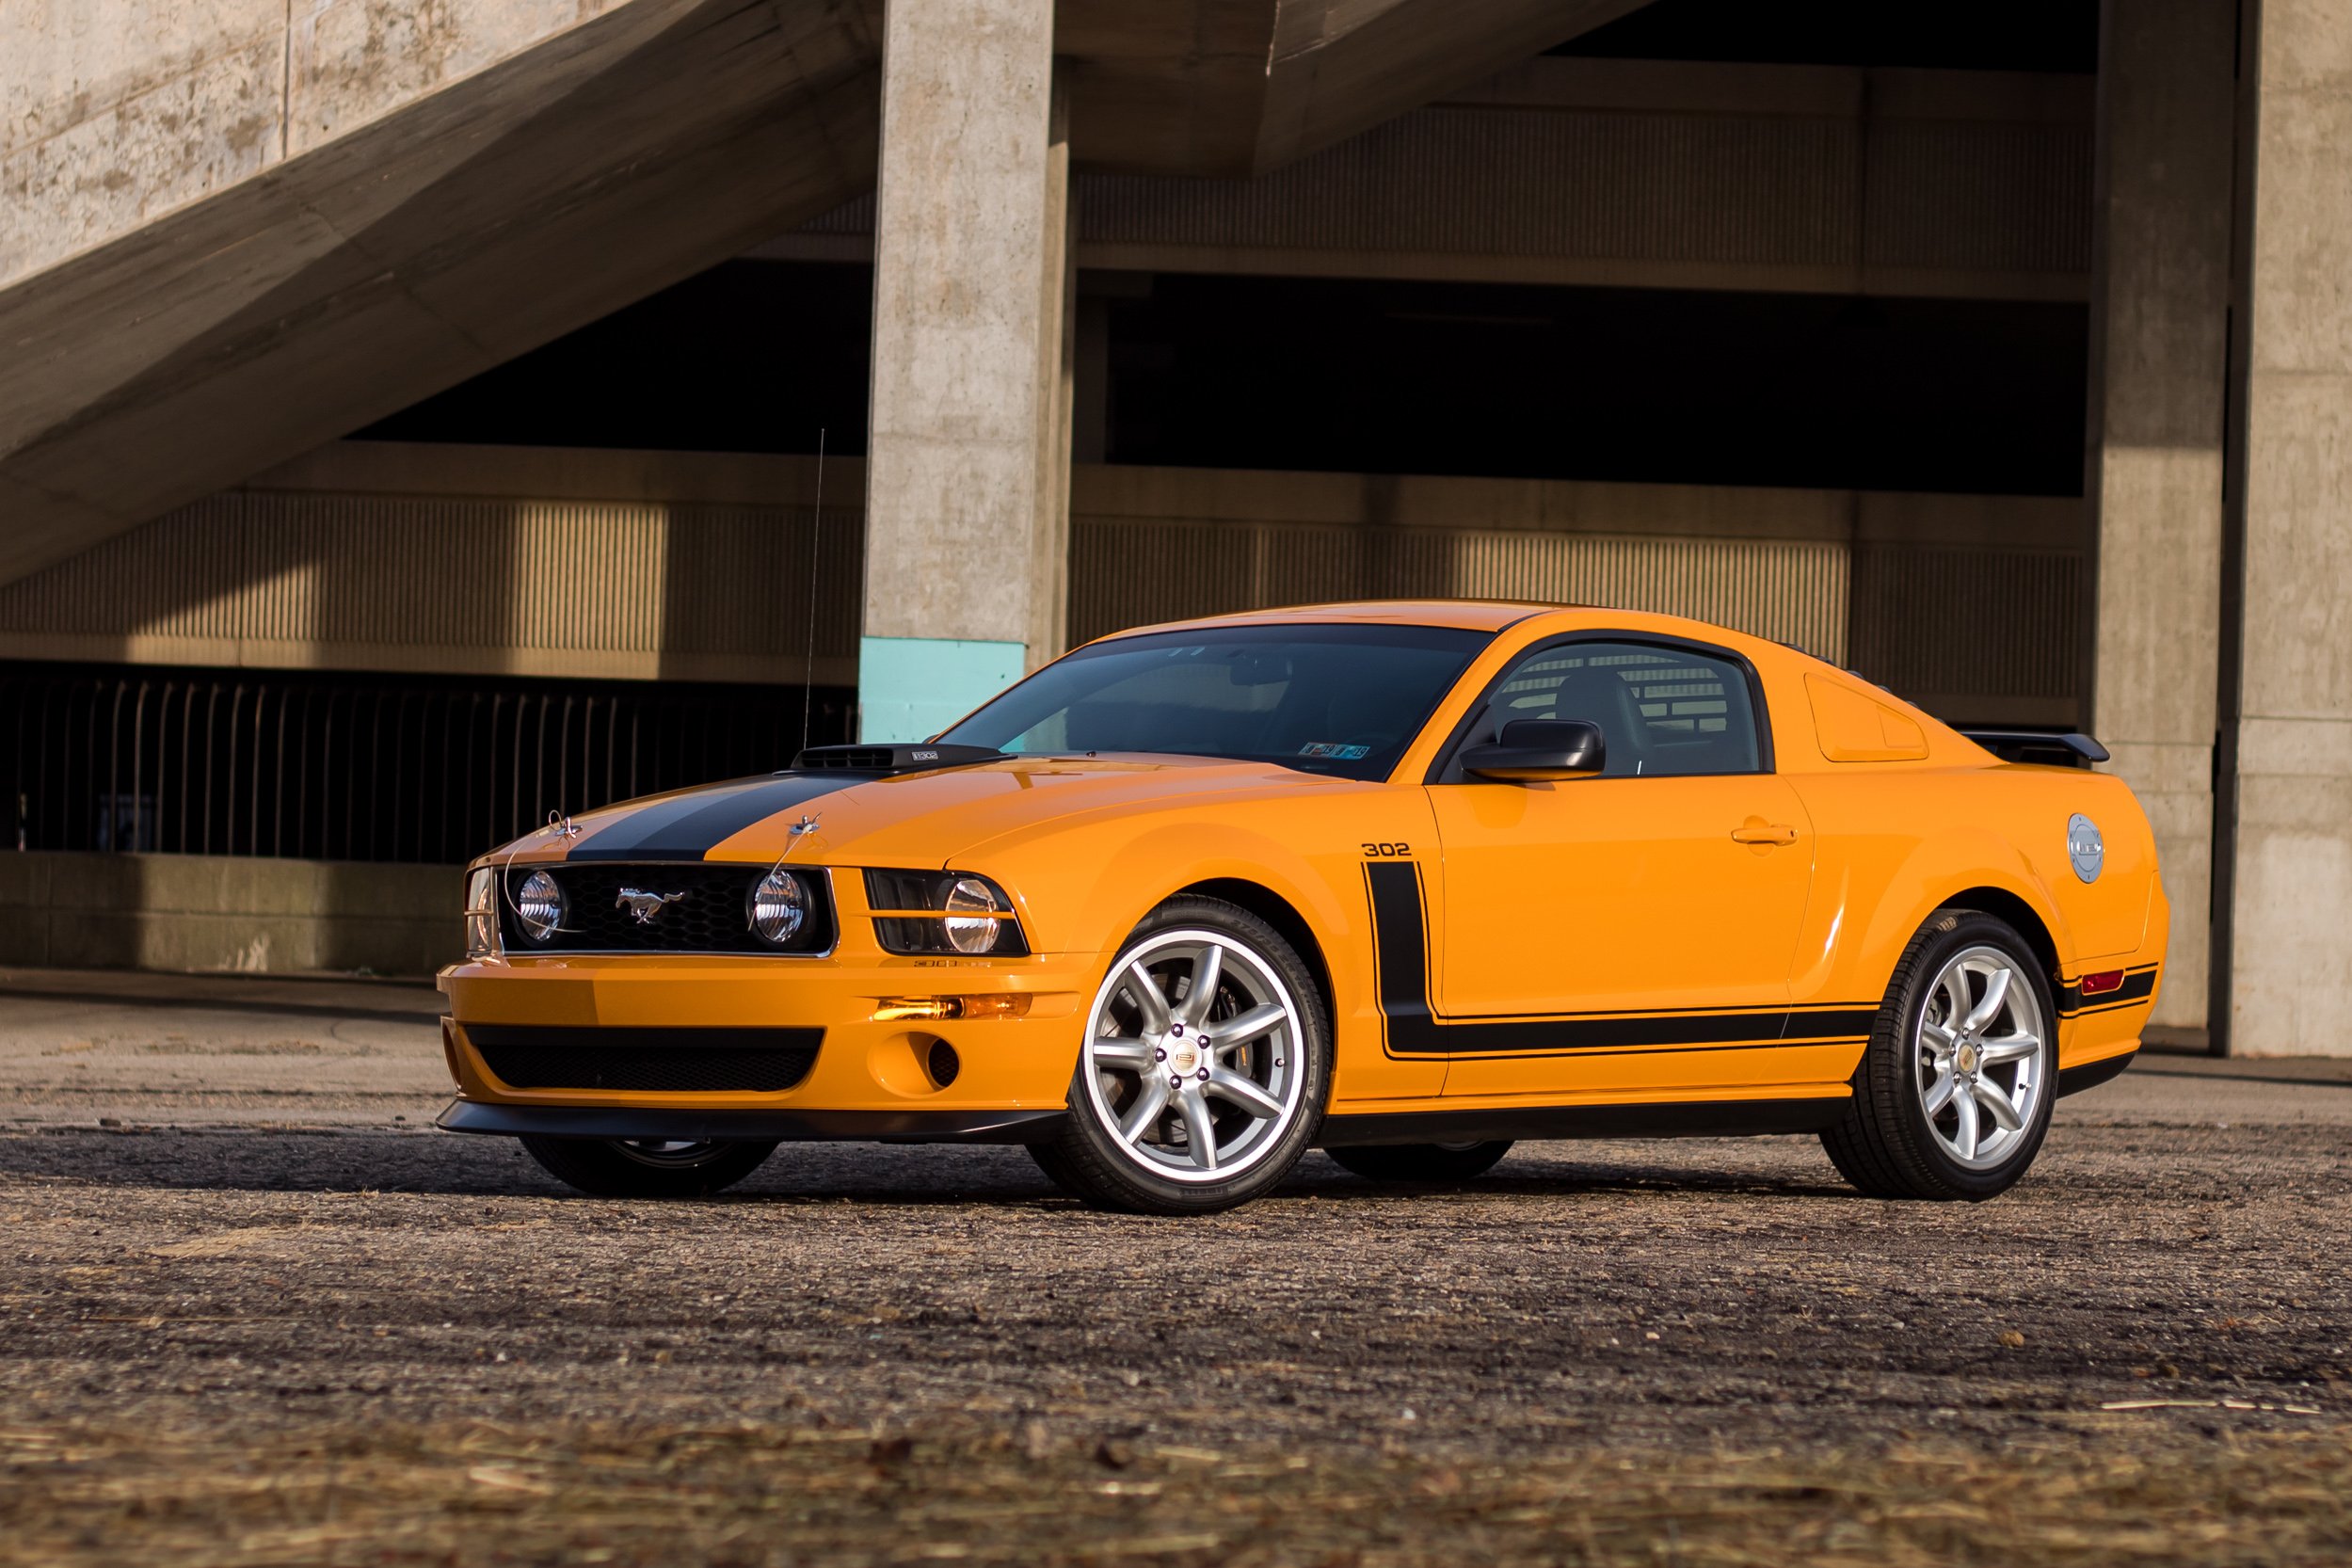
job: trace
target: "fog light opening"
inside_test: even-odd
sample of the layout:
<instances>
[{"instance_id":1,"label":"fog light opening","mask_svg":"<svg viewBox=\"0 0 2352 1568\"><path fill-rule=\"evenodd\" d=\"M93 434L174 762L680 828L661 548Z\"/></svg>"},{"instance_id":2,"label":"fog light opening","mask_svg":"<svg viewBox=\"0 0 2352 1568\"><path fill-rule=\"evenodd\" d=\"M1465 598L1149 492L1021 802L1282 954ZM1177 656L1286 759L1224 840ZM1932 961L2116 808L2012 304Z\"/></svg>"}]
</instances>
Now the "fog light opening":
<instances>
[{"instance_id":1,"label":"fog light opening","mask_svg":"<svg viewBox=\"0 0 2352 1568\"><path fill-rule=\"evenodd\" d=\"M925 1059L926 1069L934 1087L944 1089L952 1084L960 1072L960 1059L954 1048L944 1040L935 1039L930 1047Z\"/></svg>"},{"instance_id":2,"label":"fog light opening","mask_svg":"<svg viewBox=\"0 0 2352 1568\"><path fill-rule=\"evenodd\" d=\"M1026 992L972 996L880 998L872 1014L873 1022L895 1022L988 1018L995 1017L1024 1018L1030 1011L1031 998Z\"/></svg>"}]
</instances>

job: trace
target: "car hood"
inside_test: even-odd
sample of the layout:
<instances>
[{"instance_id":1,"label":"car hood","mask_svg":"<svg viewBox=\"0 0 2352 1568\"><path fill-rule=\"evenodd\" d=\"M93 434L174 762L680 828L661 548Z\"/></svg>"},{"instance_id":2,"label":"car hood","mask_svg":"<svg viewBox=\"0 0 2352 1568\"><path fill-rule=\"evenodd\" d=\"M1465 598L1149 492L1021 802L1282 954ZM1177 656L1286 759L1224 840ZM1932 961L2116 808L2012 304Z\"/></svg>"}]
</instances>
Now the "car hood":
<instances>
[{"instance_id":1,"label":"car hood","mask_svg":"<svg viewBox=\"0 0 2352 1568\"><path fill-rule=\"evenodd\" d=\"M546 831L527 837L509 852L522 858L622 861L735 860L873 866L939 867L986 841L1076 815L1183 806L1209 797L1270 791L1362 788L1355 783L1266 763L1181 757L1125 755L1020 759L883 776L820 771L760 776L627 802L573 818L576 836L565 840Z\"/></svg>"}]
</instances>

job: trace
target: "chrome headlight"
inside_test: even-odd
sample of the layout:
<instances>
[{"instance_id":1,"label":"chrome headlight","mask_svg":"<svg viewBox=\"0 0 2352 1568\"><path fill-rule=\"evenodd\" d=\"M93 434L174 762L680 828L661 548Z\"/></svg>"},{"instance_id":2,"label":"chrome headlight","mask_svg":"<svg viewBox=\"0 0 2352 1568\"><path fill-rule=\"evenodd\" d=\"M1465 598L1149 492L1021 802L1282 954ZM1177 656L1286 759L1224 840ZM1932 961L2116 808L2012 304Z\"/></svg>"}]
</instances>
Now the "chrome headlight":
<instances>
[{"instance_id":1,"label":"chrome headlight","mask_svg":"<svg viewBox=\"0 0 2352 1568\"><path fill-rule=\"evenodd\" d=\"M552 876L544 870L534 870L521 883L515 895L516 913L526 936L535 942L550 941L563 927L566 912L566 900L561 888Z\"/></svg>"},{"instance_id":2,"label":"chrome headlight","mask_svg":"<svg viewBox=\"0 0 2352 1568\"><path fill-rule=\"evenodd\" d=\"M971 955L990 952L997 944L999 920L994 917L1003 911L990 887L977 878L958 878L949 888L944 904L947 917L943 922L947 942L957 952Z\"/></svg>"},{"instance_id":3,"label":"chrome headlight","mask_svg":"<svg viewBox=\"0 0 2352 1568\"><path fill-rule=\"evenodd\" d=\"M497 916L497 872L482 868L469 874L465 902L465 920L466 955L470 958L495 956L502 952Z\"/></svg>"},{"instance_id":4,"label":"chrome headlight","mask_svg":"<svg viewBox=\"0 0 2352 1568\"><path fill-rule=\"evenodd\" d=\"M749 904L749 922L752 930L764 941L780 946L789 943L803 930L808 916L809 897L799 877L789 872L771 870L752 890Z\"/></svg>"},{"instance_id":5,"label":"chrome headlight","mask_svg":"<svg viewBox=\"0 0 2352 1568\"><path fill-rule=\"evenodd\" d=\"M886 952L902 954L1027 955L1032 952L1009 895L989 878L968 872L868 869L864 873L869 907L874 912L877 940Z\"/></svg>"}]
</instances>

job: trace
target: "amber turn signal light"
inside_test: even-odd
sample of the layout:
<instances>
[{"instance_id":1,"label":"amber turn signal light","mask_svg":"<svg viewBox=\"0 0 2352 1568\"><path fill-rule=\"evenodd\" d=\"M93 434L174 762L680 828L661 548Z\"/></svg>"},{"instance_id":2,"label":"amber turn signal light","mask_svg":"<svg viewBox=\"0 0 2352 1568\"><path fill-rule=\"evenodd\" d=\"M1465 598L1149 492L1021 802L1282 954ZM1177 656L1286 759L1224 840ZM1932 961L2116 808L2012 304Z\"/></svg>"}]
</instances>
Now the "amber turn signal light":
<instances>
[{"instance_id":1,"label":"amber turn signal light","mask_svg":"<svg viewBox=\"0 0 2352 1568\"><path fill-rule=\"evenodd\" d=\"M874 1022L1024 1017L1030 1010L1030 997L1023 993L972 996L882 998L872 1016Z\"/></svg>"}]
</instances>

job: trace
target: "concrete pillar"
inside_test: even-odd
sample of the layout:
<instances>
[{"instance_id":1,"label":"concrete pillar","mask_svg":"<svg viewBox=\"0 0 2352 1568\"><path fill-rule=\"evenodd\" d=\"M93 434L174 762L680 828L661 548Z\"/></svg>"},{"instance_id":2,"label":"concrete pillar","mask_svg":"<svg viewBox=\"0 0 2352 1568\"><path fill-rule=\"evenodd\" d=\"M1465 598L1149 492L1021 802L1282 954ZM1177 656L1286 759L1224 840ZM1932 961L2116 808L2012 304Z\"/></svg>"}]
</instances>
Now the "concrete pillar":
<instances>
[{"instance_id":1,"label":"concrete pillar","mask_svg":"<svg viewBox=\"0 0 2352 1568\"><path fill-rule=\"evenodd\" d=\"M1053 65L1052 0L888 0L885 22L881 152L878 189L859 732L865 740L920 739L934 733L1061 649L1064 632L1074 275L1068 188L1067 114Z\"/></svg>"},{"instance_id":2,"label":"concrete pillar","mask_svg":"<svg viewBox=\"0 0 2352 1568\"><path fill-rule=\"evenodd\" d=\"M2152 818L2174 918L2170 957L2155 1023L2196 1032L2206 1028L2221 568L2233 169L2236 0L2107 0L2103 20L2099 110L2098 269L2093 302L2089 493L2095 516L2096 590L2090 724Z\"/></svg>"},{"instance_id":3,"label":"concrete pillar","mask_svg":"<svg viewBox=\"0 0 2352 1568\"><path fill-rule=\"evenodd\" d=\"M2248 88L2241 121L2240 348L2243 482L2232 499L2232 547L2224 592L2235 590L2233 679L2222 693L2225 860L2219 884L2228 926L2226 1015L2216 1015L2232 1054L2352 1054L2352 10L2339 0L2264 0L2246 6Z\"/></svg>"}]
</instances>

